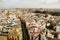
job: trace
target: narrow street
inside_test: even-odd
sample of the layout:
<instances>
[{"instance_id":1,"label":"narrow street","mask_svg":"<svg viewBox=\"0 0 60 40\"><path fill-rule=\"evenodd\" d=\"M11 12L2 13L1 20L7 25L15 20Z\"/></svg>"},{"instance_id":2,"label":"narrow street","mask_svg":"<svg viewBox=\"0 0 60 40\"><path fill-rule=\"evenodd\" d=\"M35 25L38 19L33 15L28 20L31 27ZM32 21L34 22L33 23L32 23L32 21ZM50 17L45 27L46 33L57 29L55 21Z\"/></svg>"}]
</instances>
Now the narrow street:
<instances>
[{"instance_id":1,"label":"narrow street","mask_svg":"<svg viewBox=\"0 0 60 40\"><path fill-rule=\"evenodd\" d=\"M26 29L26 25L24 21L23 23L21 19L21 26L22 28L23 40L30 40L27 28Z\"/></svg>"}]
</instances>

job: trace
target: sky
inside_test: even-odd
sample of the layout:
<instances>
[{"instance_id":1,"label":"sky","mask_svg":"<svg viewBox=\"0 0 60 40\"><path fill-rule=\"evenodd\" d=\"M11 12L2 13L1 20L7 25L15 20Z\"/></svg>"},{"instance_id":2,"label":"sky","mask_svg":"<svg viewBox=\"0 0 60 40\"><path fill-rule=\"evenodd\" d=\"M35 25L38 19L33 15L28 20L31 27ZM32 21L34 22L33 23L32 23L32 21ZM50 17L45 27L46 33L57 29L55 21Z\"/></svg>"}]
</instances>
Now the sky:
<instances>
[{"instance_id":1,"label":"sky","mask_svg":"<svg viewBox=\"0 0 60 40\"><path fill-rule=\"evenodd\" d=\"M60 1L58 0L0 0L0 8L55 8L60 9Z\"/></svg>"}]
</instances>

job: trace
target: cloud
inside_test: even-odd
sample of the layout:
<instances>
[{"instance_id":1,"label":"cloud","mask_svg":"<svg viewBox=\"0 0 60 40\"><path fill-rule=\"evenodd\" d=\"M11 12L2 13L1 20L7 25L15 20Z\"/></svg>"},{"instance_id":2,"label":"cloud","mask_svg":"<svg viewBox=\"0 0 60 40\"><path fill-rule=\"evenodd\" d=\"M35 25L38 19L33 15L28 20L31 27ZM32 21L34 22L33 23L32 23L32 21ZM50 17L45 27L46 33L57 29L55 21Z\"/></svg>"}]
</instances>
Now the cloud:
<instances>
[{"instance_id":1,"label":"cloud","mask_svg":"<svg viewBox=\"0 0 60 40\"><path fill-rule=\"evenodd\" d=\"M0 1L0 8L60 8L60 5L59 0L4 0Z\"/></svg>"}]
</instances>

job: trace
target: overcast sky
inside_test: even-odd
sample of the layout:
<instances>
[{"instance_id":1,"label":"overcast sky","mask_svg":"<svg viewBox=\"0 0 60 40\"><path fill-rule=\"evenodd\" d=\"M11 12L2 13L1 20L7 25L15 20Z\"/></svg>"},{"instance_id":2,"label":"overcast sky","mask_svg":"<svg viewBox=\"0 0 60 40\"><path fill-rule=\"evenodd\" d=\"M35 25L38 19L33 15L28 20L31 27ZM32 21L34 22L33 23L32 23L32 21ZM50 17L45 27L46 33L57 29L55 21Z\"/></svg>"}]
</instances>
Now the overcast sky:
<instances>
[{"instance_id":1,"label":"overcast sky","mask_svg":"<svg viewBox=\"0 0 60 40\"><path fill-rule=\"evenodd\" d=\"M59 0L0 0L0 8L60 8L60 4Z\"/></svg>"}]
</instances>

